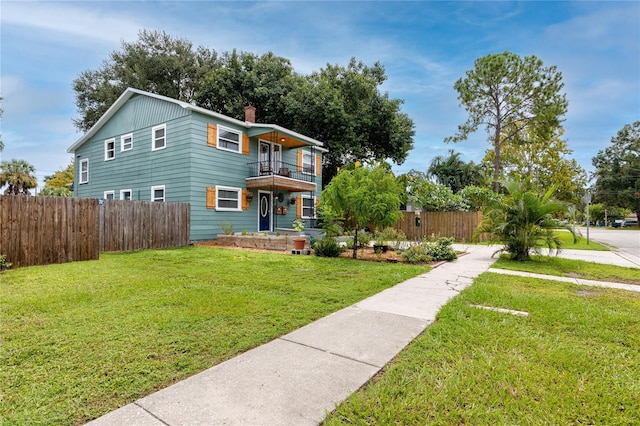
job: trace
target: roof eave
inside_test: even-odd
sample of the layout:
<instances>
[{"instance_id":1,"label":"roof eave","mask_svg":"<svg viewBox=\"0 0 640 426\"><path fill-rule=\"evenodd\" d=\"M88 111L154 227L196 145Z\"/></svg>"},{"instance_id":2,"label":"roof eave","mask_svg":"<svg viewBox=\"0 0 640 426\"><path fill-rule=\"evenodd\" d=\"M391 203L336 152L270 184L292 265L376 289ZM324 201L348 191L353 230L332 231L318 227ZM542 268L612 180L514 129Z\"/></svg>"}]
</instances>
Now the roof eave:
<instances>
[{"instance_id":1,"label":"roof eave","mask_svg":"<svg viewBox=\"0 0 640 426\"><path fill-rule=\"evenodd\" d=\"M273 124L265 124L242 121L181 101L156 94L132 88L127 88L123 93L88 131L72 145L68 148L67 152L72 153L83 144L96 134L101 127L135 94L147 96L173 103L178 105L185 109L196 112L247 128L263 128L283 133L311 145L324 152L329 152L323 147L323 143L319 141Z\"/></svg>"}]
</instances>

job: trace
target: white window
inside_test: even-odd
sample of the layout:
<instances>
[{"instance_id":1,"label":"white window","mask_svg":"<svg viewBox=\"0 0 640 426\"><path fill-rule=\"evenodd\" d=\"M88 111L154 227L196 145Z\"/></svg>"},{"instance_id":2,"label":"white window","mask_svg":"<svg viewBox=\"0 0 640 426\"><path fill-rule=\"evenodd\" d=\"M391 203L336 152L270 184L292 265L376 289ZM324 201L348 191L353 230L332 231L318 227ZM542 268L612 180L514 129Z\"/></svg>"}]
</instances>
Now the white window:
<instances>
[{"instance_id":1,"label":"white window","mask_svg":"<svg viewBox=\"0 0 640 426\"><path fill-rule=\"evenodd\" d=\"M121 190L120 193L120 200L131 200L132 198L132 191L131 189L127 189L125 190Z\"/></svg>"},{"instance_id":2,"label":"white window","mask_svg":"<svg viewBox=\"0 0 640 426\"><path fill-rule=\"evenodd\" d=\"M242 192L240 188L236 188L228 187L216 186L216 209L223 211L241 211L241 194Z\"/></svg>"},{"instance_id":3,"label":"white window","mask_svg":"<svg viewBox=\"0 0 640 426\"><path fill-rule=\"evenodd\" d=\"M112 191L106 191L104 192L104 196L103 198L107 200L113 200L115 197L115 191L111 190Z\"/></svg>"},{"instance_id":4,"label":"white window","mask_svg":"<svg viewBox=\"0 0 640 426\"><path fill-rule=\"evenodd\" d=\"M312 219L316 217L315 210L316 199L317 198L303 195L301 199L302 201L302 218Z\"/></svg>"},{"instance_id":5,"label":"white window","mask_svg":"<svg viewBox=\"0 0 640 426\"><path fill-rule=\"evenodd\" d=\"M238 131L227 128L218 125L218 134L217 147L221 149L240 153L241 149L242 133Z\"/></svg>"},{"instance_id":6,"label":"white window","mask_svg":"<svg viewBox=\"0 0 640 426\"><path fill-rule=\"evenodd\" d=\"M163 125L156 126L152 128L152 150L158 150L166 148L166 124L161 124Z\"/></svg>"},{"instance_id":7,"label":"white window","mask_svg":"<svg viewBox=\"0 0 640 426\"><path fill-rule=\"evenodd\" d=\"M132 134L129 134L121 136L121 152L131 150L133 147L133 136Z\"/></svg>"},{"instance_id":8,"label":"white window","mask_svg":"<svg viewBox=\"0 0 640 426\"><path fill-rule=\"evenodd\" d=\"M79 176L79 183L81 184L88 183L89 181L89 159L84 159L80 161Z\"/></svg>"},{"instance_id":9,"label":"white window","mask_svg":"<svg viewBox=\"0 0 640 426\"><path fill-rule=\"evenodd\" d=\"M115 138L111 138L113 139L106 140L105 143L105 161L114 159L115 157Z\"/></svg>"},{"instance_id":10,"label":"white window","mask_svg":"<svg viewBox=\"0 0 640 426\"><path fill-rule=\"evenodd\" d=\"M303 172L309 174L314 174L315 172L315 165L314 156L310 153L306 151L303 151L302 160Z\"/></svg>"},{"instance_id":11,"label":"white window","mask_svg":"<svg viewBox=\"0 0 640 426\"><path fill-rule=\"evenodd\" d=\"M156 202L164 202L165 200L165 187L166 186L163 185L159 186L152 186L151 189L151 201Z\"/></svg>"}]
</instances>

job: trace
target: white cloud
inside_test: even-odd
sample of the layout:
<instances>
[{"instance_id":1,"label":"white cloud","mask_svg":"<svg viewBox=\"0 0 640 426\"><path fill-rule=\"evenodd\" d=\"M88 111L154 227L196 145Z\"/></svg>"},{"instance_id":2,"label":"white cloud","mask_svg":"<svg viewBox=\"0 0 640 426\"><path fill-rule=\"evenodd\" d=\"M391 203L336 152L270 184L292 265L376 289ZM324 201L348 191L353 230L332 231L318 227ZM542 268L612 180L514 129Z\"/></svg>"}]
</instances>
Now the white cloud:
<instances>
[{"instance_id":1,"label":"white cloud","mask_svg":"<svg viewBox=\"0 0 640 426\"><path fill-rule=\"evenodd\" d=\"M16 26L32 31L36 31L73 38L74 43L78 44L99 41L110 43L119 43L121 39L135 38L140 27L140 23L127 19L117 7L117 2L108 4L114 5L113 12L107 12L91 7L91 3L83 2L77 4L57 2L29 2L3 1L1 22L3 26Z\"/></svg>"}]
</instances>

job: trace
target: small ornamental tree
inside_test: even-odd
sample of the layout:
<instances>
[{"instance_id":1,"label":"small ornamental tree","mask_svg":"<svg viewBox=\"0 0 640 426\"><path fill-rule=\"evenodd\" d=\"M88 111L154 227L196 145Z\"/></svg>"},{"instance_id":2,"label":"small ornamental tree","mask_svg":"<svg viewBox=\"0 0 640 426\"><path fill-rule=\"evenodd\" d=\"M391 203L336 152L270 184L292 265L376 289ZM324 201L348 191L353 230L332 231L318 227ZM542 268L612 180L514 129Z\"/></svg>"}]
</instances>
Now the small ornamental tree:
<instances>
[{"instance_id":1,"label":"small ornamental tree","mask_svg":"<svg viewBox=\"0 0 640 426\"><path fill-rule=\"evenodd\" d=\"M527 190L523 183L515 181L503 181L502 183L508 194L502 202L494 204L486 213L484 218L476 232L476 236L485 233L489 235L489 243L502 243L504 247L496 252L509 252L511 259L520 261L529 260L531 251L538 253L541 247L545 246L558 252L561 248L562 243L555 231L555 228L562 227L570 231L576 241L576 236L571 226L562 226L553 218L553 214L568 211L565 204L552 200L551 196L556 188L552 188L542 195Z\"/></svg>"},{"instance_id":2,"label":"small ornamental tree","mask_svg":"<svg viewBox=\"0 0 640 426\"><path fill-rule=\"evenodd\" d=\"M358 229L368 225L380 228L395 225L402 215L400 211L401 190L393 174L381 167L361 167L355 166L341 170L323 190L319 206L324 215L336 218L351 223L355 228L353 259L357 257L358 237Z\"/></svg>"}]
</instances>

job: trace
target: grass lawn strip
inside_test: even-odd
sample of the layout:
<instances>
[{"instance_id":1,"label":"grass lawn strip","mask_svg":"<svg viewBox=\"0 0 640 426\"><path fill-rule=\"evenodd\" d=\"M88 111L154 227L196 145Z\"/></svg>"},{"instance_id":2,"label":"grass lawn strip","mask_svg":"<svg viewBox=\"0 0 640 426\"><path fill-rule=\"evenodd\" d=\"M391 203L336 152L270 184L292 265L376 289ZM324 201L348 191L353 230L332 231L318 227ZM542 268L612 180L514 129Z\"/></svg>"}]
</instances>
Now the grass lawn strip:
<instances>
[{"instance_id":1,"label":"grass lawn strip","mask_svg":"<svg viewBox=\"0 0 640 426\"><path fill-rule=\"evenodd\" d=\"M637 373L640 357L640 294L601 288L586 288L566 283L485 273L441 310L435 323L430 326L362 389L354 394L326 418L325 425L359 424L635 424L640 416L640 377ZM479 309L472 305L497 307L530 313L525 317Z\"/></svg>"},{"instance_id":2,"label":"grass lawn strip","mask_svg":"<svg viewBox=\"0 0 640 426\"><path fill-rule=\"evenodd\" d=\"M566 230L557 230L557 233L561 240L563 244L561 249L576 250L582 250L605 251L611 251L607 246L597 243L591 239L587 245L587 240L585 235L582 235L575 244L570 232Z\"/></svg>"},{"instance_id":3,"label":"grass lawn strip","mask_svg":"<svg viewBox=\"0 0 640 426\"><path fill-rule=\"evenodd\" d=\"M3 272L0 277L0 423L4 425L66 425L81 424L259 345L267 342L409 278L428 271L430 267L242 251L211 247L186 247L178 249L141 251L134 253L102 254L101 260L24 268Z\"/></svg>"},{"instance_id":4,"label":"grass lawn strip","mask_svg":"<svg viewBox=\"0 0 640 426\"><path fill-rule=\"evenodd\" d=\"M562 249L573 250L580 250L603 251L611 251L608 247L598 243L590 239L589 245L587 243L585 235L580 236L580 237L576 243L574 243L573 238L570 232L566 230L562 229L557 229L556 232L562 242ZM495 246L497 250L501 245L496 243L492 245ZM490 244L487 242L480 243L484 245Z\"/></svg>"},{"instance_id":5,"label":"grass lawn strip","mask_svg":"<svg viewBox=\"0 0 640 426\"><path fill-rule=\"evenodd\" d=\"M629 284L640 285L640 269L594 263L577 260L567 259L551 256L534 256L531 261L523 262L513 261L502 255L492 266L491 268L511 270L564 277L577 278L600 281L608 281Z\"/></svg>"}]
</instances>

